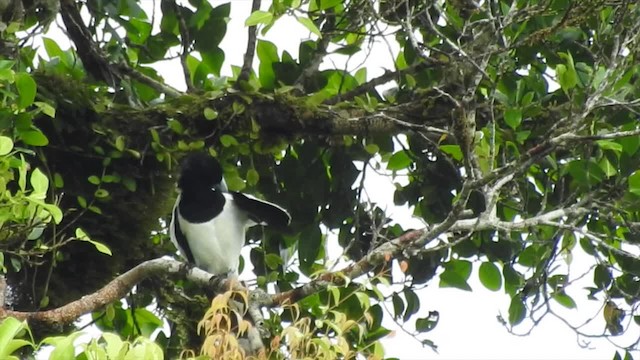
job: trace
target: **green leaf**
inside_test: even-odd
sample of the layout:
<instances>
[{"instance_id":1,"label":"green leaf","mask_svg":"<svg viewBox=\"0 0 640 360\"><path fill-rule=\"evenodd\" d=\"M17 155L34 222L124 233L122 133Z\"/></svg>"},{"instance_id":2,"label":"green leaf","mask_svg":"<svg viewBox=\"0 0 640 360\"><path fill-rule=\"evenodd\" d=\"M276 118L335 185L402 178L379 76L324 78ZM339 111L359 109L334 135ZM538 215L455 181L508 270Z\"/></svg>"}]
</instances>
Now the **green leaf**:
<instances>
[{"instance_id":1,"label":"green leaf","mask_svg":"<svg viewBox=\"0 0 640 360\"><path fill-rule=\"evenodd\" d=\"M109 192L105 189L98 189L94 192L94 196L97 198L105 198L109 196Z\"/></svg>"},{"instance_id":2,"label":"green leaf","mask_svg":"<svg viewBox=\"0 0 640 360\"><path fill-rule=\"evenodd\" d=\"M574 88L578 83L578 76L574 65L572 56L568 53L560 53L559 55L566 60L566 65L560 64L556 65L556 71L558 82L565 93Z\"/></svg>"},{"instance_id":3,"label":"green leaf","mask_svg":"<svg viewBox=\"0 0 640 360\"><path fill-rule=\"evenodd\" d=\"M15 74L15 83L19 94L18 103L19 108L23 109L33 104L35 98L37 86L36 83L31 76L27 73L21 73L23 72Z\"/></svg>"},{"instance_id":4,"label":"green leaf","mask_svg":"<svg viewBox=\"0 0 640 360\"><path fill-rule=\"evenodd\" d=\"M594 282L596 286L600 289L604 289L608 287L612 280L612 276L611 272L608 267L602 264L598 264L594 270Z\"/></svg>"},{"instance_id":5,"label":"green leaf","mask_svg":"<svg viewBox=\"0 0 640 360\"><path fill-rule=\"evenodd\" d=\"M440 275L440 280L439 287L452 287L467 291L472 291L472 289L467 282L466 279L457 272L456 271L447 269L442 273Z\"/></svg>"},{"instance_id":6,"label":"green leaf","mask_svg":"<svg viewBox=\"0 0 640 360\"><path fill-rule=\"evenodd\" d=\"M608 140L597 140L596 142L599 147L604 150L611 150L619 154L623 151L623 146L620 144L614 141Z\"/></svg>"},{"instance_id":7,"label":"green leaf","mask_svg":"<svg viewBox=\"0 0 640 360\"><path fill-rule=\"evenodd\" d=\"M0 156L3 156L9 154L13 148L14 144L11 138L4 136L0 136Z\"/></svg>"},{"instance_id":8,"label":"green leaf","mask_svg":"<svg viewBox=\"0 0 640 360\"><path fill-rule=\"evenodd\" d=\"M263 24L267 25L271 23L273 19L273 14L269 12L265 11L264 11L259 10L255 11L247 18L245 22L245 26L254 26L259 24Z\"/></svg>"},{"instance_id":9,"label":"green leaf","mask_svg":"<svg viewBox=\"0 0 640 360\"><path fill-rule=\"evenodd\" d=\"M437 311L430 311L428 317L424 318L418 318L416 321L416 331L421 332L429 332L435 328L439 320L439 315Z\"/></svg>"},{"instance_id":10,"label":"green leaf","mask_svg":"<svg viewBox=\"0 0 640 360\"><path fill-rule=\"evenodd\" d=\"M577 307L575 301L570 297L563 292L557 292L552 294L552 298L558 302L560 304L570 309L573 309Z\"/></svg>"},{"instance_id":11,"label":"green leaf","mask_svg":"<svg viewBox=\"0 0 640 360\"><path fill-rule=\"evenodd\" d=\"M508 126L515 130L520 124L522 120L522 109L510 108L505 111L504 115L504 119Z\"/></svg>"},{"instance_id":12,"label":"green leaf","mask_svg":"<svg viewBox=\"0 0 640 360\"><path fill-rule=\"evenodd\" d=\"M62 59L63 57L63 52L59 45L52 39L51 38L43 37L42 39L45 49L46 52L50 59L57 57Z\"/></svg>"},{"instance_id":13,"label":"green leaf","mask_svg":"<svg viewBox=\"0 0 640 360\"><path fill-rule=\"evenodd\" d=\"M15 82L14 81L15 73L13 70L9 69L0 69L0 81L5 81L11 83Z\"/></svg>"},{"instance_id":14,"label":"green leaf","mask_svg":"<svg viewBox=\"0 0 640 360\"><path fill-rule=\"evenodd\" d=\"M518 324L523 321L526 315L526 309L524 304L522 300L519 295L512 296L511 303L509 309L509 313L508 320L510 325L514 326Z\"/></svg>"},{"instance_id":15,"label":"green leaf","mask_svg":"<svg viewBox=\"0 0 640 360\"><path fill-rule=\"evenodd\" d=\"M403 318L404 322L408 321L413 314L417 313L420 308L420 300L413 290L411 288L405 287L403 293L405 297L406 301L406 307Z\"/></svg>"},{"instance_id":16,"label":"green leaf","mask_svg":"<svg viewBox=\"0 0 640 360\"><path fill-rule=\"evenodd\" d=\"M108 255L111 256L112 254L111 250L104 244L90 239L88 235L80 228L76 228L75 233L75 240L85 241L90 243L95 246L96 249L100 252Z\"/></svg>"},{"instance_id":17,"label":"green leaf","mask_svg":"<svg viewBox=\"0 0 640 360\"><path fill-rule=\"evenodd\" d=\"M119 151L124 151L125 147L125 140L123 136L118 136L115 141L115 148Z\"/></svg>"},{"instance_id":18,"label":"green leaf","mask_svg":"<svg viewBox=\"0 0 640 360\"><path fill-rule=\"evenodd\" d=\"M365 150L370 154L373 155L379 152L380 150L379 146L375 144L368 144L365 146Z\"/></svg>"},{"instance_id":19,"label":"green leaf","mask_svg":"<svg viewBox=\"0 0 640 360\"><path fill-rule=\"evenodd\" d=\"M55 174L54 172L54 186L57 188L63 188L64 186L64 180L61 174L56 172Z\"/></svg>"},{"instance_id":20,"label":"green leaf","mask_svg":"<svg viewBox=\"0 0 640 360\"><path fill-rule=\"evenodd\" d=\"M94 185L98 185L101 183L101 179L98 176L92 175L87 178L88 182Z\"/></svg>"},{"instance_id":21,"label":"green leaf","mask_svg":"<svg viewBox=\"0 0 640 360\"><path fill-rule=\"evenodd\" d=\"M17 357L10 357L11 354L21 347L29 345L33 346L33 344L25 340L15 339L19 334L28 329L26 321L20 321L11 317L9 317L4 319L0 325L0 358L4 359L9 358L13 358L17 359Z\"/></svg>"},{"instance_id":22,"label":"green leaf","mask_svg":"<svg viewBox=\"0 0 640 360\"><path fill-rule=\"evenodd\" d=\"M258 172L254 169L252 168L247 171L246 181L247 180L248 185L252 186L256 185L258 182L260 177Z\"/></svg>"},{"instance_id":23,"label":"green leaf","mask_svg":"<svg viewBox=\"0 0 640 360\"><path fill-rule=\"evenodd\" d=\"M319 227L315 225L310 225L304 230L302 232L300 236L301 242L299 247L298 245L298 255L300 259L301 270L309 273L312 265L318 257L323 243L323 238L322 233Z\"/></svg>"},{"instance_id":24,"label":"green leaf","mask_svg":"<svg viewBox=\"0 0 640 360\"><path fill-rule=\"evenodd\" d=\"M317 27L313 22L313 21L306 17L303 17L300 16L296 17L297 21L305 27L311 32L319 37L323 37L320 31Z\"/></svg>"},{"instance_id":25,"label":"green leaf","mask_svg":"<svg viewBox=\"0 0 640 360\"><path fill-rule=\"evenodd\" d=\"M463 157L463 155L461 149L459 145L442 145L438 147L441 151L453 157L454 160L458 161L462 161Z\"/></svg>"},{"instance_id":26,"label":"green leaf","mask_svg":"<svg viewBox=\"0 0 640 360\"><path fill-rule=\"evenodd\" d=\"M412 162L411 158L406 150L400 150L392 155L389 159L387 165L387 170L399 170L407 168Z\"/></svg>"},{"instance_id":27,"label":"green leaf","mask_svg":"<svg viewBox=\"0 0 640 360\"><path fill-rule=\"evenodd\" d=\"M318 3L317 4L319 10L324 10L332 8L342 3L344 1L342 0L314 0Z\"/></svg>"},{"instance_id":28,"label":"green leaf","mask_svg":"<svg viewBox=\"0 0 640 360\"><path fill-rule=\"evenodd\" d=\"M207 106L204 110L204 115L205 119L209 120L213 120L217 118L218 116L218 112L208 107Z\"/></svg>"},{"instance_id":29,"label":"green leaf","mask_svg":"<svg viewBox=\"0 0 640 360\"><path fill-rule=\"evenodd\" d=\"M31 130L19 131L19 136L22 141L27 145L38 146L45 146L49 143L47 138L40 130Z\"/></svg>"},{"instance_id":30,"label":"green leaf","mask_svg":"<svg viewBox=\"0 0 640 360\"><path fill-rule=\"evenodd\" d=\"M46 195L49 185L49 180L47 176L37 167L32 173L30 178L30 182L33 189L33 193L37 195L41 195L43 200Z\"/></svg>"},{"instance_id":31,"label":"green leaf","mask_svg":"<svg viewBox=\"0 0 640 360\"><path fill-rule=\"evenodd\" d=\"M54 107L47 103L38 101L35 101L34 104L41 112L48 116L52 118L55 118L56 111L55 107Z\"/></svg>"},{"instance_id":32,"label":"green leaf","mask_svg":"<svg viewBox=\"0 0 640 360\"><path fill-rule=\"evenodd\" d=\"M628 180L629 186L629 191L634 194L640 196L640 170L637 170L629 176Z\"/></svg>"},{"instance_id":33,"label":"green leaf","mask_svg":"<svg viewBox=\"0 0 640 360\"><path fill-rule=\"evenodd\" d=\"M501 289L502 283L502 277L500 271L497 266L493 263L489 262L484 262L480 265L479 272L479 278L481 283L488 289L492 291L497 291Z\"/></svg>"},{"instance_id":34,"label":"green leaf","mask_svg":"<svg viewBox=\"0 0 640 360\"><path fill-rule=\"evenodd\" d=\"M395 319L399 319L401 318L404 311L404 302L400 296L396 293L395 292L392 296L392 302L394 309L394 317Z\"/></svg>"},{"instance_id":35,"label":"green leaf","mask_svg":"<svg viewBox=\"0 0 640 360\"><path fill-rule=\"evenodd\" d=\"M66 336L49 337L43 340L43 343L52 345L54 349L49 356L49 360L60 360L75 359L75 348L74 343L75 339L79 337L82 333L78 331Z\"/></svg>"},{"instance_id":36,"label":"green leaf","mask_svg":"<svg viewBox=\"0 0 640 360\"><path fill-rule=\"evenodd\" d=\"M237 140L232 136L227 134L225 134L220 137L220 142L223 146L224 147L236 146L239 144Z\"/></svg>"},{"instance_id":37,"label":"green leaf","mask_svg":"<svg viewBox=\"0 0 640 360\"><path fill-rule=\"evenodd\" d=\"M598 164L600 168L604 173L607 178L617 175L617 170L606 157L602 157L598 163Z\"/></svg>"}]
</instances>

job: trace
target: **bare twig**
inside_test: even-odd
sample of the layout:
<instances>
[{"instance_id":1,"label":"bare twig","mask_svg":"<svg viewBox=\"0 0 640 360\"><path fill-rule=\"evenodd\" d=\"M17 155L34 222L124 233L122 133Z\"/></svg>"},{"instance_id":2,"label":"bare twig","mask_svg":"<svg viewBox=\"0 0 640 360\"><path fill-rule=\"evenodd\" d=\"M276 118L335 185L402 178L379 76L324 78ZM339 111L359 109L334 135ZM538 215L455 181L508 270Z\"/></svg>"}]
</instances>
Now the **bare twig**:
<instances>
[{"instance_id":1,"label":"bare twig","mask_svg":"<svg viewBox=\"0 0 640 360\"><path fill-rule=\"evenodd\" d=\"M237 84L248 81L253 64L253 61L255 53L257 37L257 26L253 25L248 27L248 38L246 50L244 55L243 64L242 68L237 80ZM261 0L253 0L252 4L251 13L252 13L260 9Z\"/></svg>"},{"instance_id":2,"label":"bare twig","mask_svg":"<svg viewBox=\"0 0 640 360\"><path fill-rule=\"evenodd\" d=\"M180 56L180 59L184 77L187 89L187 93L193 91L194 85L187 64L187 58L189 54L190 50L191 43L189 31L180 7L175 0L173 3L174 11L178 20L182 49Z\"/></svg>"},{"instance_id":3,"label":"bare twig","mask_svg":"<svg viewBox=\"0 0 640 360\"><path fill-rule=\"evenodd\" d=\"M397 79L403 75L417 72L427 67L427 63L423 62L419 62L405 68L395 71L387 71L382 75L370 80L363 84L353 89L342 94L338 94L324 101L324 104L331 105L344 101L350 100L357 96L361 95L373 90L376 86L384 84ZM438 60L432 59L432 64L439 64Z\"/></svg>"},{"instance_id":4,"label":"bare twig","mask_svg":"<svg viewBox=\"0 0 640 360\"><path fill-rule=\"evenodd\" d=\"M172 87L150 77L138 71L123 63L118 65L118 69L121 73L125 74L138 81L169 97L175 98L183 95L184 94L177 90Z\"/></svg>"}]
</instances>

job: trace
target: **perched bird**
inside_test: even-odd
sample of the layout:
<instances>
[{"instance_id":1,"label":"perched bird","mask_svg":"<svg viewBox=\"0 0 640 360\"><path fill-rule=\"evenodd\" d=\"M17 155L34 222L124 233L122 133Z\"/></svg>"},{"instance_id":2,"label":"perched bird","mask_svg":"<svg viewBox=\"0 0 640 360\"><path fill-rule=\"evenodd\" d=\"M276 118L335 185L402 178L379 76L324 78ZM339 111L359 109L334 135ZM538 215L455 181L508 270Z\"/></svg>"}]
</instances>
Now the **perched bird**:
<instances>
[{"instance_id":1,"label":"perched bird","mask_svg":"<svg viewBox=\"0 0 640 360\"><path fill-rule=\"evenodd\" d=\"M205 153L194 153L186 157L182 164L178 185L180 192L175 204L170 229L171 240L188 262L214 275L225 274L237 274L240 253L245 241L246 228L259 224L283 228L289 224L291 218L287 211L275 204L238 192L229 192L223 178L223 171L218 161Z\"/></svg>"}]
</instances>

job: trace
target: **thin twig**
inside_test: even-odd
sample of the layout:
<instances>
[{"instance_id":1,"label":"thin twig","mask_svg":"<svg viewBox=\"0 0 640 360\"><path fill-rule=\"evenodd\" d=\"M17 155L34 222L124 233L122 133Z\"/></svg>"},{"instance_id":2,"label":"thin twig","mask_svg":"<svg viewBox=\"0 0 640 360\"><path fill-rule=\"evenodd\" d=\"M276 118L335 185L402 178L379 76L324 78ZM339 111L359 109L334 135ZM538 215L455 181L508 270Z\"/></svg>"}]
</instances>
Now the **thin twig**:
<instances>
[{"instance_id":1,"label":"thin twig","mask_svg":"<svg viewBox=\"0 0 640 360\"><path fill-rule=\"evenodd\" d=\"M244 55L243 64L241 71L238 77L236 85L249 80L251 70L253 65L253 61L255 53L257 38L257 25L253 25L248 27L248 38L246 50ZM252 4L251 13L252 13L260 9L261 0L253 0Z\"/></svg>"}]
</instances>

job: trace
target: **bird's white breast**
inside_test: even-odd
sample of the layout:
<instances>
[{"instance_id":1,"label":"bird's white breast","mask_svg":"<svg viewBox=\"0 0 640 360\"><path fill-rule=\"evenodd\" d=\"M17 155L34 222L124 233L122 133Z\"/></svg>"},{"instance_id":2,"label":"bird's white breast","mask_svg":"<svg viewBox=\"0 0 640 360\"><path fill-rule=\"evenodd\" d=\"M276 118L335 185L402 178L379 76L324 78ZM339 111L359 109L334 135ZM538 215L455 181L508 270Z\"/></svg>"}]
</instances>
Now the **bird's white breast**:
<instances>
[{"instance_id":1,"label":"bird's white breast","mask_svg":"<svg viewBox=\"0 0 640 360\"><path fill-rule=\"evenodd\" d=\"M186 237L195 262L197 266L213 274L221 274L229 272L237 272L240 253L245 241L246 228L254 224L245 213L237 208L231 195L225 193L225 203L223 211L213 219L206 222L194 224L188 222L179 216L180 226L182 231Z\"/></svg>"}]
</instances>

